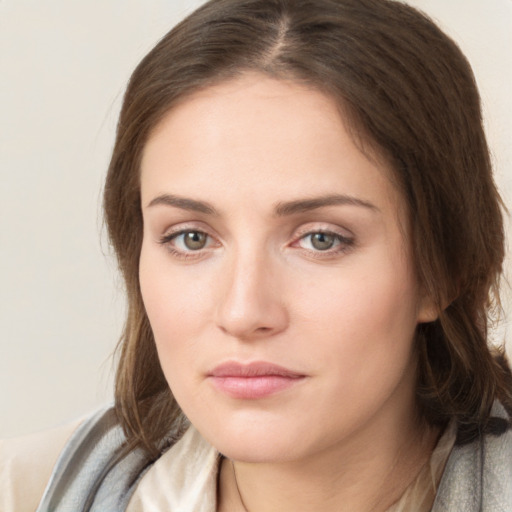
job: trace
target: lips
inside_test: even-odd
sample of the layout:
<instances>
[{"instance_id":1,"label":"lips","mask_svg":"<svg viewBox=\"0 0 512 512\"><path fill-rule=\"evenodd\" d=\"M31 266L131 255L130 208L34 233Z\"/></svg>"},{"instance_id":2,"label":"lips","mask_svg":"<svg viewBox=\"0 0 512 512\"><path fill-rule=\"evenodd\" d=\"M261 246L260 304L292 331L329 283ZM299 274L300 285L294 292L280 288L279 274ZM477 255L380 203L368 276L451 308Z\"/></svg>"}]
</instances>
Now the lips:
<instances>
[{"instance_id":1,"label":"lips","mask_svg":"<svg viewBox=\"0 0 512 512\"><path fill-rule=\"evenodd\" d=\"M216 367L208 374L208 378L217 390L233 398L242 399L258 399L265 398L285 390L304 380L306 376L281 366L266 362L256 362L248 364L243 364L236 362L227 362Z\"/></svg>"}]
</instances>

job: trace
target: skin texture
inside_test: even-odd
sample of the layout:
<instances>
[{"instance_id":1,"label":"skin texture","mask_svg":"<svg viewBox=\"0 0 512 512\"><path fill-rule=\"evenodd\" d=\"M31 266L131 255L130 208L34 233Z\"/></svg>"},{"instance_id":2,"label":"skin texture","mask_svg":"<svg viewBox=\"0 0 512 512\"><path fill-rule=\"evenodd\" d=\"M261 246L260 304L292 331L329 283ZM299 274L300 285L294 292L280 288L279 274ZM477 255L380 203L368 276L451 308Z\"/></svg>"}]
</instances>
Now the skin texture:
<instances>
[{"instance_id":1,"label":"skin texture","mask_svg":"<svg viewBox=\"0 0 512 512\"><path fill-rule=\"evenodd\" d=\"M249 74L193 94L171 110L149 138L142 161L141 182L144 235L140 265L141 290L165 376L180 406L201 434L223 454L234 460L240 489L248 510L382 510L396 499L429 455L434 437L416 420L414 404L416 361L413 339L417 324L435 319L434 309L418 285L407 239L407 220L399 193L393 185L386 165L362 154L349 136L335 103L320 92L255 74ZM263 361L275 363L303 376L288 388L259 399L239 399L218 390L209 375L214 367L229 360L244 363ZM220 478L219 510L241 508L232 473L223 463ZM328 197L332 205L304 204L299 208L295 202ZM191 243L187 244L182 231L187 230ZM332 239L311 233L328 232Z\"/></svg>"}]
</instances>

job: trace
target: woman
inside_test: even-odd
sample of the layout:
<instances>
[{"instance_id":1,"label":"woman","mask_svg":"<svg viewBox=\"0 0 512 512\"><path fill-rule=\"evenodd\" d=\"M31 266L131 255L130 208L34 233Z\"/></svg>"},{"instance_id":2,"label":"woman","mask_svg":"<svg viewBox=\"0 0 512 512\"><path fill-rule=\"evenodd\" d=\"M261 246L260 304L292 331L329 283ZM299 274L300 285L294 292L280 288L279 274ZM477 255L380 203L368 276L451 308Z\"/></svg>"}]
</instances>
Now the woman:
<instances>
[{"instance_id":1,"label":"woman","mask_svg":"<svg viewBox=\"0 0 512 512\"><path fill-rule=\"evenodd\" d=\"M136 68L126 93L105 189L106 222L125 280L130 305L120 348L115 409L100 413L79 426L59 458L38 510L202 510L206 511L333 510L506 510L512 506L512 376L503 355L492 354L487 344L487 319L496 303L504 249L502 217L481 122L479 98L470 67L458 48L431 21L404 4L385 0L213 0L172 30Z\"/></svg>"}]
</instances>

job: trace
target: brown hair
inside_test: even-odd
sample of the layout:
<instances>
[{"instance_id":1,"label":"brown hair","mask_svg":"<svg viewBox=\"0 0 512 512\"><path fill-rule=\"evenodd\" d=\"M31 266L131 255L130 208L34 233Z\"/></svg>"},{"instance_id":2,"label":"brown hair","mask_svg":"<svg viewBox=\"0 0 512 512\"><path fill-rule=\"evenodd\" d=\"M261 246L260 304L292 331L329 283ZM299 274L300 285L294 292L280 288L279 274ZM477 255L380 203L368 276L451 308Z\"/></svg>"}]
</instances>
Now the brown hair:
<instances>
[{"instance_id":1,"label":"brown hair","mask_svg":"<svg viewBox=\"0 0 512 512\"><path fill-rule=\"evenodd\" d=\"M159 445L181 414L162 373L139 289L138 270L143 228L140 202L139 167L145 143L158 122L180 100L198 90L251 69L275 77L295 80L333 96L348 117L356 141L384 156L394 171L394 180L401 189L409 211L413 251L419 279L440 310L437 322L419 325L417 338L419 361L417 392L419 411L430 424L442 425L454 417L459 425L459 442L467 442L480 432L507 428L490 417L492 404L497 399L512 413L512 378L503 354L493 356L487 342L488 317L499 304L498 288L504 254L504 237L499 195L493 181L488 148L483 131L479 96L471 68L456 44L423 14L404 4L388 0L211 0L169 32L141 62L132 76L125 95L104 193L106 222L125 282L128 298L128 315L121 341L116 384L116 409L131 446L141 445L157 455Z\"/></svg>"}]
</instances>

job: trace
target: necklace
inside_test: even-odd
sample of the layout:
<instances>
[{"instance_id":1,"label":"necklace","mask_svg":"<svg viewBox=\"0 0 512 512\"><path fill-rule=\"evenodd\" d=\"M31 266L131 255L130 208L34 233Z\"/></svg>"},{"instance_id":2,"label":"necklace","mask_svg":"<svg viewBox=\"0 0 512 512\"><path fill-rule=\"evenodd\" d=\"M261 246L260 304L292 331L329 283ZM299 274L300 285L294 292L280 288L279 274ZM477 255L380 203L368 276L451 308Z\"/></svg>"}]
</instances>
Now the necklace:
<instances>
[{"instance_id":1,"label":"necklace","mask_svg":"<svg viewBox=\"0 0 512 512\"><path fill-rule=\"evenodd\" d=\"M243 508L244 512L249 512L245 504L241 495L238 483L237 478L236 472L233 460L231 460L231 465L235 482L236 488L240 502Z\"/></svg>"}]
</instances>

